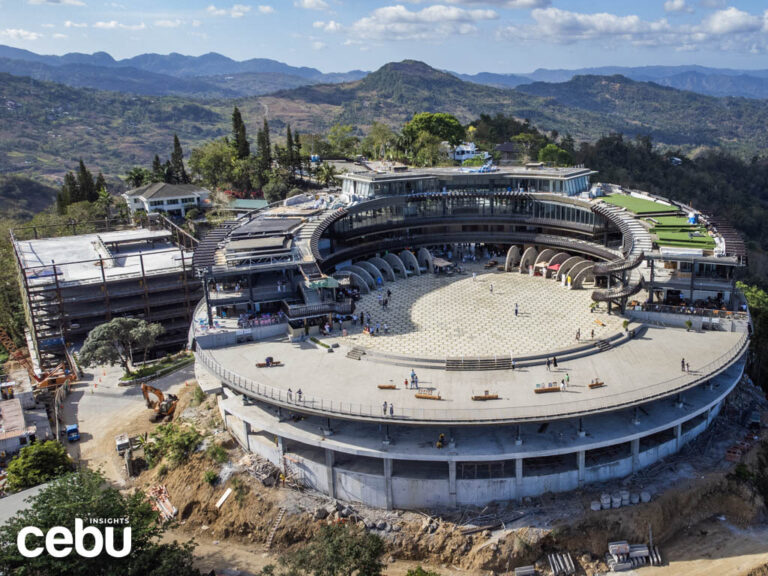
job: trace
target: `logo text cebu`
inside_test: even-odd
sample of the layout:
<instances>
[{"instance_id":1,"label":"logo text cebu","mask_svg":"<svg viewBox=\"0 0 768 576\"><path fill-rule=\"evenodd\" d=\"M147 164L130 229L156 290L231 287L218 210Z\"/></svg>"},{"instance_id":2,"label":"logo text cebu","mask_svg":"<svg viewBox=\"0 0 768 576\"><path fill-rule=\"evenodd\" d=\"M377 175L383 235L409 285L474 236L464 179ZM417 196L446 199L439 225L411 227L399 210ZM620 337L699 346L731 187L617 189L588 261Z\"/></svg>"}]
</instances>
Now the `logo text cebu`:
<instances>
[{"instance_id":1,"label":"logo text cebu","mask_svg":"<svg viewBox=\"0 0 768 576\"><path fill-rule=\"evenodd\" d=\"M34 526L28 526L19 531L17 538L17 547L22 556L29 558L34 558L40 556L44 549L51 556L55 558L63 558L69 555L74 548L76 554L85 558L95 558L105 551L108 556L115 558L121 558L127 556L131 550L131 527L123 528L123 544L122 549L116 550L114 544L114 527L107 526L102 533L99 527L93 525L85 526L83 520L78 518L75 522L74 535L71 530L62 526L56 526L52 528L44 535L43 531ZM29 548L27 542L30 536L37 538L45 538L45 549L41 546ZM85 544L86 537L91 537L93 541L92 548L87 548ZM37 543L34 539L32 545Z\"/></svg>"}]
</instances>

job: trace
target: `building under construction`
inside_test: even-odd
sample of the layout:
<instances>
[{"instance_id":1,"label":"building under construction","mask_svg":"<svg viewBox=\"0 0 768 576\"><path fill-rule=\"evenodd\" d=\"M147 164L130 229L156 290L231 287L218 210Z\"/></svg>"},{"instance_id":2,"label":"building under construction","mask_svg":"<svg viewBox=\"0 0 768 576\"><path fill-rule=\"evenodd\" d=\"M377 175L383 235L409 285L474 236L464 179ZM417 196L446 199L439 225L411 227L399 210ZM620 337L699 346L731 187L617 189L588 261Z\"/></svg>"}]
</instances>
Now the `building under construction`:
<instances>
[{"instance_id":1,"label":"building under construction","mask_svg":"<svg viewBox=\"0 0 768 576\"><path fill-rule=\"evenodd\" d=\"M134 317L161 323L166 330L156 344L155 352L183 347L194 307L202 295L201 284L193 274L191 262L196 240L161 216L154 216L143 228L124 222L105 221L16 229L11 232L28 330L29 350L42 368L56 365L65 354L66 347L83 341L92 328L115 317Z\"/></svg>"}]
</instances>

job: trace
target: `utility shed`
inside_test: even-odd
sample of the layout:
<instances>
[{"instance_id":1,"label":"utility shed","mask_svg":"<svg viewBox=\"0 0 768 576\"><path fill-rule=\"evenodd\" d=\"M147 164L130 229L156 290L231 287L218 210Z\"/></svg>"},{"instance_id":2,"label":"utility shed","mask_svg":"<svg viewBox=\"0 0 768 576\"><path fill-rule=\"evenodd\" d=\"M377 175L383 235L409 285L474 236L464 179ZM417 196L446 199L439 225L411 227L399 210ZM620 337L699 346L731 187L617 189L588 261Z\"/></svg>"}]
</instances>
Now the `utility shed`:
<instances>
[{"instance_id":1,"label":"utility shed","mask_svg":"<svg viewBox=\"0 0 768 576\"><path fill-rule=\"evenodd\" d=\"M25 420L25 416L19 399L14 398L9 400L0 401L0 452L4 452L7 455L16 453L24 446L30 443L36 436L36 426L32 425L28 426Z\"/></svg>"}]
</instances>

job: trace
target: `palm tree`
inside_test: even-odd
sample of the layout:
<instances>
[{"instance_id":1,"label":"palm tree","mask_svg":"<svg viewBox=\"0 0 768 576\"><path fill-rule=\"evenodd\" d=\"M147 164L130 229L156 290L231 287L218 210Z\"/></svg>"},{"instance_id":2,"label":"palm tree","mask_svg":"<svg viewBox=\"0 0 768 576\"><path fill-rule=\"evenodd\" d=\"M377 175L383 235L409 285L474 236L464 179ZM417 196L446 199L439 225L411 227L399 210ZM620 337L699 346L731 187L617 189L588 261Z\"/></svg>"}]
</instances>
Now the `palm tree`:
<instances>
[{"instance_id":1,"label":"palm tree","mask_svg":"<svg viewBox=\"0 0 768 576\"><path fill-rule=\"evenodd\" d=\"M337 178L338 172L336 168L332 165L324 161L317 170L316 176L319 183L320 183L324 186L328 186L333 185L337 183Z\"/></svg>"}]
</instances>

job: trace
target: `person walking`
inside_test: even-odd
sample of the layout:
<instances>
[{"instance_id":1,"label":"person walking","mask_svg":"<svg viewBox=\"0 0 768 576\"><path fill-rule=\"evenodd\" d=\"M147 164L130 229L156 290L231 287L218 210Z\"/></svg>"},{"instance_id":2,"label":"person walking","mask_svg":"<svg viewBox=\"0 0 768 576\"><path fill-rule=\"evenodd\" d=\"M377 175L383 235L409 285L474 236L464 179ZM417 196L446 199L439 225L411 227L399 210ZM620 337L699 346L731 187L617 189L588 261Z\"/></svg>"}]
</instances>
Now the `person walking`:
<instances>
[{"instance_id":1,"label":"person walking","mask_svg":"<svg viewBox=\"0 0 768 576\"><path fill-rule=\"evenodd\" d=\"M390 289L387 289L386 295L387 293L387 298L391 298L392 293Z\"/></svg>"},{"instance_id":2,"label":"person walking","mask_svg":"<svg viewBox=\"0 0 768 576\"><path fill-rule=\"evenodd\" d=\"M515 307L514 311L515 317L518 317L518 311L519 313L518 305L519 304L515 303Z\"/></svg>"},{"instance_id":3,"label":"person walking","mask_svg":"<svg viewBox=\"0 0 768 576\"><path fill-rule=\"evenodd\" d=\"M684 371L689 372L690 372L690 366L688 362L686 362L686 370Z\"/></svg>"},{"instance_id":4,"label":"person walking","mask_svg":"<svg viewBox=\"0 0 768 576\"><path fill-rule=\"evenodd\" d=\"M473 282L477 281L476 280L477 275L476 272L473 272L472 275Z\"/></svg>"},{"instance_id":5,"label":"person walking","mask_svg":"<svg viewBox=\"0 0 768 576\"><path fill-rule=\"evenodd\" d=\"M489 289L490 287L490 293L493 294L493 283L491 283Z\"/></svg>"},{"instance_id":6,"label":"person walking","mask_svg":"<svg viewBox=\"0 0 768 576\"><path fill-rule=\"evenodd\" d=\"M410 386L409 387L409 382L407 378L404 381L404 388L408 389Z\"/></svg>"},{"instance_id":7,"label":"person walking","mask_svg":"<svg viewBox=\"0 0 768 576\"><path fill-rule=\"evenodd\" d=\"M302 396L303 394L301 389L300 388L297 390L297 394L298 400L300 403L302 400Z\"/></svg>"},{"instance_id":8,"label":"person walking","mask_svg":"<svg viewBox=\"0 0 768 576\"><path fill-rule=\"evenodd\" d=\"M566 384L569 384L570 380L569 374L567 371L565 377Z\"/></svg>"},{"instance_id":9,"label":"person walking","mask_svg":"<svg viewBox=\"0 0 768 576\"><path fill-rule=\"evenodd\" d=\"M592 329L591 332L591 339L594 340L594 329Z\"/></svg>"},{"instance_id":10,"label":"person walking","mask_svg":"<svg viewBox=\"0 0 768 576\"><path fill-rule=\"evenodd\" d=\"M393 404L390 403L389 410L390 417L394 416L393 415Z\"/></svg>"},{"instance_id":11,"label":"person walking","mask_svg":"<svg viewBox=\"0 0 768 576\"><path fill-rule=\"evenodd\" d=\"M558 364L557 360L555 356L552 357L553 366L556 370L558 368Z\"/></svg>"},{"instance_id":12,"label":"person walking","mask_svg":"<svg viewBox=\"0 0 768 576\"><path fill-rule=\"evenodd\" d=\"M551 369L551 361L549 357L547 357L546 361L546 365L547 371L550 371Z\"/></svg>"},{"instance_id":13,"label":"person walking","mask_svg":"<svg viewBox=\"0 0 768 576\"><path fill-rule=\"evenodd\" d=\"M682 358L681 361L681 369L684 373L686 370L686 363L684 358Z\"/></svg>"},{"instance_id":14,"label":"person walking","mask_svg":"<svg viewBox=\"0 0 768 576\"><path fill-rule=\"evenodd\" d=\"M387 411L387 403L385 400L383 403L383 413L386 417Z\"/></svg>"}]
</instances>

